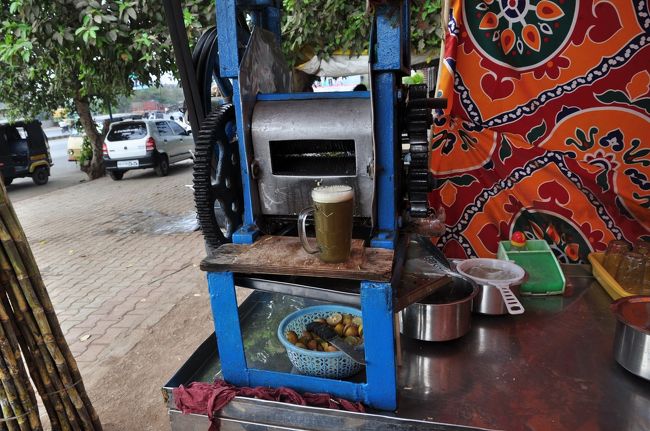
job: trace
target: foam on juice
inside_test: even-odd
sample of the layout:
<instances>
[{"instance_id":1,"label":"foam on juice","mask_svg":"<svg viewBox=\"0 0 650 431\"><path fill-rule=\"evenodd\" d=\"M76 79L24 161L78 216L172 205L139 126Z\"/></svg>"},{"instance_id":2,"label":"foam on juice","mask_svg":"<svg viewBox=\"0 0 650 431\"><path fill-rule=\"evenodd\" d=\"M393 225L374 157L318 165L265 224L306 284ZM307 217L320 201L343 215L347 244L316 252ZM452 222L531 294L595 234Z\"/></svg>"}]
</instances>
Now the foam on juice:
<instances>
[{"instance_id":1,"label":"foam on juice","mask_svg":"<svg viewBox=\"0 0 650 431\"><path fill-rule=\"evenodd\" d=\"M331 186L323 186L315 188L311 191L311 196L314 202L325 203L337 203L352 200L354 196L354 193L352 187L345 185L333 185Z\"/></svg>"}]
</instances>

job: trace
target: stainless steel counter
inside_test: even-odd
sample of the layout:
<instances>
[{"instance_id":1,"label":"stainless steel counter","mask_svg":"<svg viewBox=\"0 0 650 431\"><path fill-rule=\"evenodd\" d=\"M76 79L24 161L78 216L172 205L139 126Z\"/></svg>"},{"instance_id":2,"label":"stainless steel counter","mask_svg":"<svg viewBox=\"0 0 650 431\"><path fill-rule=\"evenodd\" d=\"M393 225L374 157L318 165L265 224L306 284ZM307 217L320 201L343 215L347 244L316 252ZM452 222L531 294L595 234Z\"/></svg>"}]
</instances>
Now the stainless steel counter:
<instances>
[{"instance_id":1,"label":"stainless steel counter","mask_svg":"<svg viewBox=\"0 0 650 431\"><path fill-rule=\"evenodd\" d=\"M396 412L374 412L370 414L357 414L238 398L222 411L222 430L333 429L455 430L463 427L514 430L599 430L650 431L650 383L628 372L616 363L612 355L615 321L609 310L610 298L592 277L588 266L564 267L567 278L567 290L563 296L525 297L522 301L527 313L519 316L473 316L472 330L461 339L442 343L421 342L402 337L403 366L398 370L399 408ZM275 336L278 321L293 310L319 302L275 293L257 291L240 308L248 362L256 367L289 372L292 368ZM208 339L168 383L164 389L174 430L202 430L208 428L207 419L201 416L184 416L174 410L170 394L171 388L192 381L211 381L219 371L214 339Z\"/></svg>"}]
</instances>

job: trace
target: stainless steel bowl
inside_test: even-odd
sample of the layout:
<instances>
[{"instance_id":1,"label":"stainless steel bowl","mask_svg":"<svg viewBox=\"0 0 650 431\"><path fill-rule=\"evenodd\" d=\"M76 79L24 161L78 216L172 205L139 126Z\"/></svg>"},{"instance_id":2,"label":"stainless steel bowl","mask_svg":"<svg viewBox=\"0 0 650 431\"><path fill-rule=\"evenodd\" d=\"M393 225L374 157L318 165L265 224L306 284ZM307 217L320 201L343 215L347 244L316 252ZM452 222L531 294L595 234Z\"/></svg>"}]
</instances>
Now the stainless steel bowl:
<instances>
[{"instance_id":1,"label":"stainless steel bowl","mask_svg":"<svg viewBox=\"0 0 650 431\"><path fill-rule=\"evenodd\" d=\"M617 318L617 325L614 340L614 356L617 362L632 373L650 381L650 296L631 296L618 299L611 306L612 310Z\"/></svg>"},{"instance_id":2,"label":"stainless steel bowl","mask_svg":"<svg viewBox=\"0 0 650 431\"><path fill-rule=\"evenodd\" d=\"M483 284L485 285L479 285L479 291L473 302L473 311L477 313L491 315L500 315L509 314L507 307L499 290L494 285ZM513 294L519 299L521 298L520 292L521 284L511 285L509 287Z\"/></svg>"},{"instance_id":3,"label":"stainless steel bowl","mask_svg":"<svg viewBox=\"0 0 650 431\"><path fill-rule=\"evenodd\" d=\"M401 331L405 336L425 341L445 341L458 338L466 334L471 329L471 305L479 290L478 285L472 281L452 276L452 282L439 288L431 295L420 302L410 305L400 313Z\"/></svg>"}]
</instances>

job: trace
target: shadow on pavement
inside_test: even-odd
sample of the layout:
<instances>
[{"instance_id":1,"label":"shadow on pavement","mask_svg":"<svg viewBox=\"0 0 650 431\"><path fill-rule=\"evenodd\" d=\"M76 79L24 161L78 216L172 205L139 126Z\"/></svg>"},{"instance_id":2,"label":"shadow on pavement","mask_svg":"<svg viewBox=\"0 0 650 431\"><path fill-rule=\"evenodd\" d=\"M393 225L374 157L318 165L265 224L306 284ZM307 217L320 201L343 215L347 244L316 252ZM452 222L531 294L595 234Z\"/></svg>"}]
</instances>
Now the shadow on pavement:
<instances>
[{"instance_id":1,"label":"shadow on pavement","mask_svg":"<svg viewBox=\"0 0 650 431\"><path fill-rule=\"evenodd\" d=\"M149 169L133 170L126 172L122 181L142 179L145 178L153 178L157 177L153 168ZM184 174L193 169L193 163L189 160L174 164L169 167L169 171L168 176L172 176Z\"/></svg>"}]
</instances>

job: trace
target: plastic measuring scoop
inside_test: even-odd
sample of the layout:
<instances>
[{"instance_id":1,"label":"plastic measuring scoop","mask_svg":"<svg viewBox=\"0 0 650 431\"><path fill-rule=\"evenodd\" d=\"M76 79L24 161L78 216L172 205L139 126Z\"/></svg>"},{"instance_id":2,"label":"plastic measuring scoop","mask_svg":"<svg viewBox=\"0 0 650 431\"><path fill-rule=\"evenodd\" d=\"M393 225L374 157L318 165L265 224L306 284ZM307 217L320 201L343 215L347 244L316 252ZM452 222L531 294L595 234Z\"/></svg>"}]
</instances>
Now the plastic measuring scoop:
<instances>
[{"instance_id":1,"label":"plastic measuring scoop","mask_svg":"<svg viewBox=\"0 0 650 431\"><path fill-rule=\"evenodd\" d=\"M525 271L519 266L511 262L495 259L479 258L481 259L470 259L459 262L456 268L459 273L474 280L479 284L493 286L500 292L503 300L509 313L514 315L524 313L525 309L518 299L511 291L510 286L518 284L522 281L525 276Z\"/></svg>"}]
</instances>

